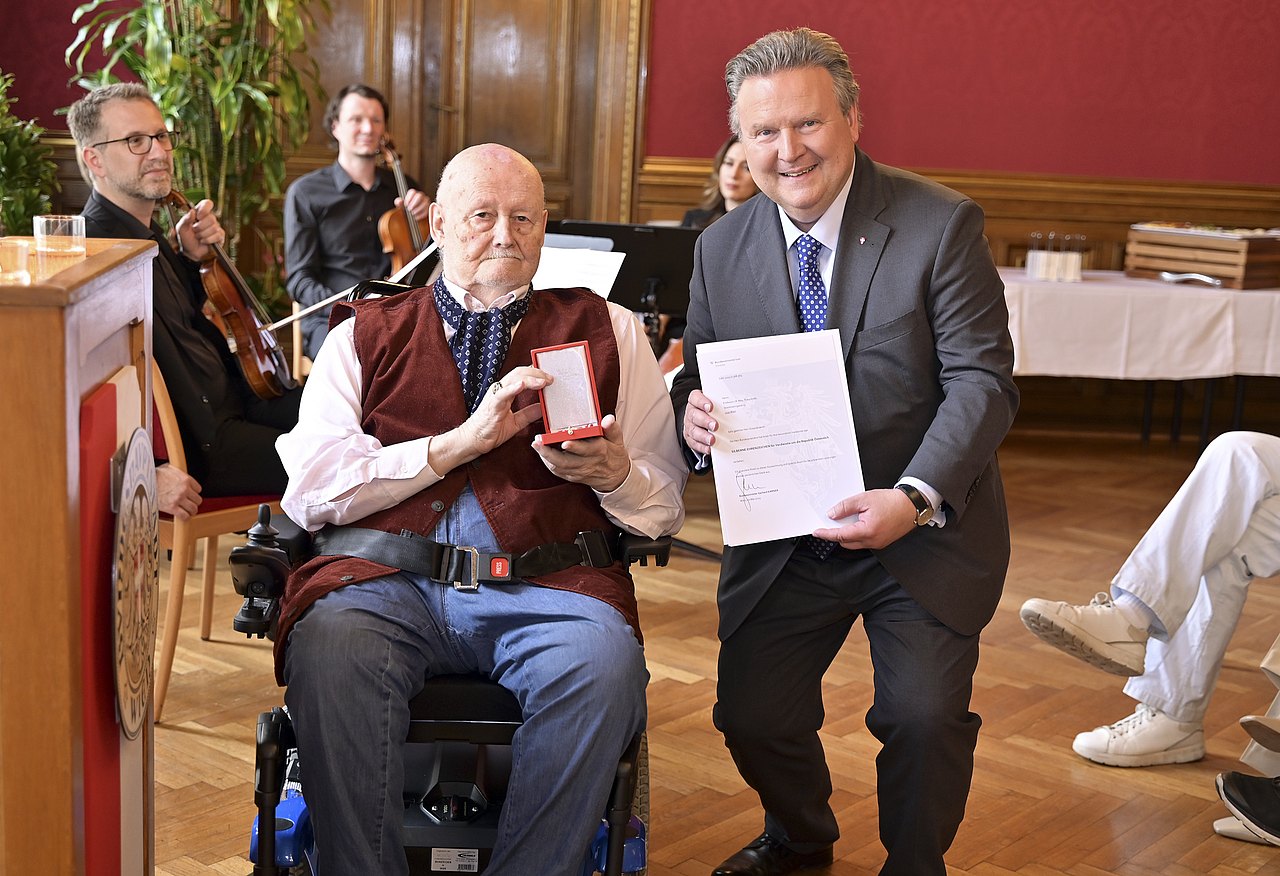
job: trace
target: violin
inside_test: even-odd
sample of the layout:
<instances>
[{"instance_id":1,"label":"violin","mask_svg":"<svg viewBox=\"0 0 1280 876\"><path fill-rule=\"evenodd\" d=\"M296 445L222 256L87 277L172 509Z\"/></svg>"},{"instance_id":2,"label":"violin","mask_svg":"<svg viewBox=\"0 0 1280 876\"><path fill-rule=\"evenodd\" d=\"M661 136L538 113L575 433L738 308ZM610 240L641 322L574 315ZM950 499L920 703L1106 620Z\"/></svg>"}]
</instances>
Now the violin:
<instances>
[{"instance_id":1,"label":"violin","mask_svg":"<svg viewBox=\"0 0 1280 876\"><path fill-rule=\"evenodd\" d=\"M265 309L219 245L212 245L209 256L201 262L199 271L203 288L216 316L221 322L228 337L228 344L252 391L263 400L279 397L297 385L290 373L288 360L269 327L270 319ZM187 198L174 189L161 200L169 212L172 225L176 230L177 220L173 210L189 211L194 208Z\"/></svg>"},{"instance_id":2,"label":"violin","mask_svg":"<svg viewBox=\"0 0 1280 876\"><path fill-rule=\"evenodd\" d=\"M428 221L415 218L409 210L406 201L408 188L399 158L390 139L384 141L382 151L387 164L392 168L402 206L388 211L379 218L378 233L383 245L383 252L390 254L393 274L399 271L425 248L430 236Z\"/></svg>"}]
</instances>

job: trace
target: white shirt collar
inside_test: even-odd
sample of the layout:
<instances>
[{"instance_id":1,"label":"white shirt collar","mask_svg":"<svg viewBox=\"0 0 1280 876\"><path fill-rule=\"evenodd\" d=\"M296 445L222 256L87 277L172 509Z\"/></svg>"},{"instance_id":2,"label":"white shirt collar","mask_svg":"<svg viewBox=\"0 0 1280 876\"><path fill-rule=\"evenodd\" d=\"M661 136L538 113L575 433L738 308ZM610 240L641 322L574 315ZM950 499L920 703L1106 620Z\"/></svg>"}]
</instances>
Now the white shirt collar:
<instances>
[{"instance_id":1,"label":"white shirt collar","mask_svg":"<svg viewBox=\"0 0 1280 876\"><path fill-rule=\"evenodd\" d=\"M444 278L444 284L448 292L465 310L473 312L484 312L490 309L502 309L530 292L531 284L525 286L499 297L490 308L486 308L480 300L464 289L446 278Z\"/></svg>"},{"instance_id":2,"label":"white shirt collar","mask_svg":"<svg viewBox=\"0 0 1280 876\"><path fill-rule=\"evenodd\" d=\"M824 246L829 251L834 253L839 237L840 229L851 187L854 173L852 169L850 173L837 196L829 207L808 232L800 230L779 204L778 209L785 241L788 251L798 237L806 233Z\"/></svg>"}]
</instances>

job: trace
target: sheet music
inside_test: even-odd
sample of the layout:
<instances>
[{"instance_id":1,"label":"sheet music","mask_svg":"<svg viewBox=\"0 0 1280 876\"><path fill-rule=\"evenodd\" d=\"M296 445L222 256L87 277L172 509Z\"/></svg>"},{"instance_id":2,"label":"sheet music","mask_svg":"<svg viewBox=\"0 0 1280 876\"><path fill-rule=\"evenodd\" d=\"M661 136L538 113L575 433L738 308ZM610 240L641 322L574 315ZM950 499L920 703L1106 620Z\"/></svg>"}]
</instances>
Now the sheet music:
<instances>
[{"instance_id":1,"label":"sheet music","mask_svg":"<svg viewBox=\"0 0 1280 876\"><path fill-rule=\"evenodd\" d=\"M533 289L585 287L608 299L625 258L625 253L582 248L569 249L543 246L539 267L533 278Z\"/></svg>"}]
</instances>

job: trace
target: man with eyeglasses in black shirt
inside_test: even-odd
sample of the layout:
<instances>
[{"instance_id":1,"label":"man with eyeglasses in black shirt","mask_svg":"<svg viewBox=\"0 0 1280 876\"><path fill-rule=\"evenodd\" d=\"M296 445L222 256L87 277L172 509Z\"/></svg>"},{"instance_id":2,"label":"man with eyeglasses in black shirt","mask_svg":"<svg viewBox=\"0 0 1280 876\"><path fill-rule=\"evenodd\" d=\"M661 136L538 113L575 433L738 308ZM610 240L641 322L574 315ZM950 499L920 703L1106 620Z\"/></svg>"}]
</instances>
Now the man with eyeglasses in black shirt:
<instances>
[{"instance_id":1,"label":"man with eyeglasses in black shirt","mask_svg":"<svg viewBox=\"0 0 1280 876\"><path fill-rule=\"evenodd\" d=\"M274 448L275 438L296 424L301 391L297 388L269 401L258 398L250 388L220 331L202 313L206 298L198 267L226 238L210 200L202 200L178 220L175 231L177 250L152 217L157 205L173 188L173 132L167 130L162 114L143 85L122 82L96 89L77 101L68 112L68 124L76 142L78 163L93 191L83 211L88 237L154 240L160 249L153 266L153 352L174 404L188 463L187 474L161 462L156 469L159 510L182 520L195 513L204 497L282 493L288 480Z\"/></svg>"}]
</instances>

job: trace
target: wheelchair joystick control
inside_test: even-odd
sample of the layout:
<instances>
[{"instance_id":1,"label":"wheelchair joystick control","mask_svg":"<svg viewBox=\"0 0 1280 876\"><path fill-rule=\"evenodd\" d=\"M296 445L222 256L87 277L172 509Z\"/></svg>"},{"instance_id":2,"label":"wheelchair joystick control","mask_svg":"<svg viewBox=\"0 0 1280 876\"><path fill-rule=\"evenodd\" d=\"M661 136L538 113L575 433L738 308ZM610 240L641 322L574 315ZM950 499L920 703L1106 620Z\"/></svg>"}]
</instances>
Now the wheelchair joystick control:
<instances>
[{"instance_id":1,"label":"wheelchair joystick control","mask_svg":"<svg viewBox=\"0 0 1280 876\"><path fill-rule=\"evenodd\" d=\"M289 555L281 546L277 538L279 531L272 525L270 505L262 504L259 508L257 523L248 530L247 544L232 549L229 559L233 582L237 593L245 599L233 622L233 628L249 637L267 637L273 640L280 611L280 601L291 566Z\"/></svg>"}]
</instances>

